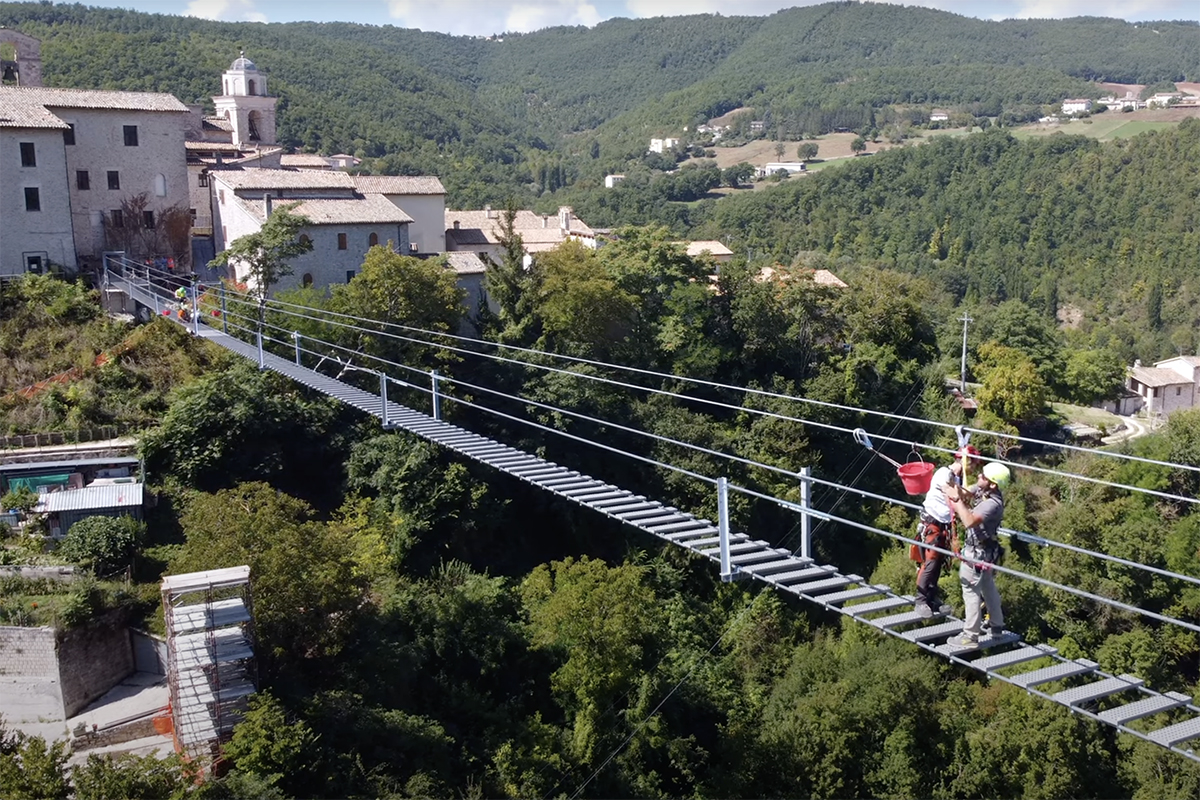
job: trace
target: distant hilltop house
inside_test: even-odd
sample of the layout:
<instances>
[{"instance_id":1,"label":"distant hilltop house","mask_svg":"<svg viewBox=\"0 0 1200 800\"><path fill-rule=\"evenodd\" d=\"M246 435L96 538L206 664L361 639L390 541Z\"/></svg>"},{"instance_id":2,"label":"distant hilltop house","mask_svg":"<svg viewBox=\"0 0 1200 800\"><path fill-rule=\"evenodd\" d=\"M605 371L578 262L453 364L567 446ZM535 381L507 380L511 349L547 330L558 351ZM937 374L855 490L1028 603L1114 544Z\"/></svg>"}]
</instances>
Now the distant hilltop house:
<instances>
[{"instance_id":1,"label":"distant hilltop house","mask_svg":"<svg viewBox=\"0 0 1200 800\"><path fill-rule=\"evenodd\" d=\"M625 180L625 174L613 174L605 176L605 187L610 189L615 187L619 183Z\"/></svg>"},{"instance_id":2,"label":"distant hilltop house","mask_svg":"<svg viewBox=\"0 0 1200 800\"><path fill-rule=\"evenodd\" d=\"M675 244L685 247L688 256L694 258L707 256L719 264L729 263L733 257L733 251L719 241L713 240L677 242Z\"/></svg>"},{"instance_id":3,"label":"distant hilltop house","mask_svg":"<svg viewBox=\"0 0 1200 800\"><path fill-rule=\"evenodd\" d=\"M756 177L761 178L767 177L778 172L785 172L789 175L807 172L807 165L803 162L768 162L763 166L756 169Z\"/></svg>"},{"instance_id":4,"label":"distant hilltop house","mask_svg":"<svg viewBox=\"0 0 1200 800\"><path fill-rule=\"evenodd\" d=\"M1067 99L1062 102L1062 113L1066 115L1073 115L1086 113L1091 111L1093 107L1093 101L1089 99L1084 99Z\"/></svg>"},{"instance_id":5,"label":"distant hilltop house","mask_svg":"<svg viewBox=\"0 0 1200 800\"><path fill-rule=\"evenodd\" d=\"M938 109L934 109L930 115L930 122L944 122L949 120L949 114L946 110Z\"/></svg>"},{"instance_id":6,"label":"distant hilltop house","mask_svg":"<svg viewBox=\"0 0 1200 800\"><path fill-rule=\"evenodd\" d=\"M1156 93L1145 101L1148 108L1153 107L1165 107L1180 102L1183 98L1182 92L1170 92L1168 93Z\"/></svg>"},{"instance_id":7,"label":"distant hilltop house","mask_svg":"<svg viewBox=\"0 0 1200 800\"><path fill-rule=\"evenodd\" d=\"M750 132L763 132L765 129L765 120L752 120L750 123Z\"/></svg>"},{"instance_id":8,"label":"distant hilltop house","mask_svg":"<svg viewBox=\"0 0 1200 800\"><path fill-rule=\"evenodd\" d=\"M1140 398L1140 405L1148 414L1168 416L1177 410L1195 408L1200 397L1200 356L1180 356L1155 363L1154 367L1144 367L1139 360L1127 372L1126 389Z\"/></svg>"},{"instance_id":9,"label":"distant hilltop house","mask_svg":"<svg viewBox=\"0 0 1200 800\"><path fill-rule=\"evenodd\" d=\"M658 153L662 153L673 149L679 145L681 140L678 138L651 138L649 146L649 152Z\"/></svg>"},{"instance_id":10,"label":"distant hilltop house","mask_svg":"<svg viewBox=\"0 0 1200 800\"><path fill-rule=\"evenodd\" d=\"M696 129L699 134L708 134L712 136L713 141L719 140L723 135L728 126L724 126L707 124L702 124Z\"/></svg>"},{"instance_id":11,"label":"distant hilltop house","mask_svg":"<svg viewBox=\"0 0 1200 800\"><path fill-rule=\"evenodd\" d=\"M1145 102L1140 100L1133 91L1129 91L1122 98L1118 98L1114 95L1102 98L1098 102L1105 105L1109 108L1122 110L1126 109L1135 110L1141 109L1146 107Z\"/></svg>"},{"instance_id":12,"label":"distant hilltop house","mask_svg":"<svg viewBox=\"0 0 1200 800\"><path fill-rule=\"evenodd\" d=\"M815 269L811 270L804 268L790 270L778 265L774 267L765 267L761 268L758 275L753 279L757 282L764 283L770 281L779 282L789 280L794 275L810 275L815 284L838 289L848 288L848 285L827 269Z\"/></svg>"}]
</instances>

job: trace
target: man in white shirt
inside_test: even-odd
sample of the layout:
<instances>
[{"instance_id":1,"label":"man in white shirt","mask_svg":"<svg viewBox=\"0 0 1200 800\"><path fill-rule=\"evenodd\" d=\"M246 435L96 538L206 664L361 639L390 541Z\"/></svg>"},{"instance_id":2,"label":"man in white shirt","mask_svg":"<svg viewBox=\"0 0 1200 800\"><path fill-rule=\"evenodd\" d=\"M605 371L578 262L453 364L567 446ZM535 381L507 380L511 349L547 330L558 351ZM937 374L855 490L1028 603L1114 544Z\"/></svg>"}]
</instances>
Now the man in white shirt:
<instances>
[{"instance_id":1,"label":"man in white shirt","mask_svg":"<svg viewBox=\"0 0 1200 800\"><path fill-rule=\"evenodd\" d=\"M924 618L948 614L953 610L941 597L938 590L938 580L947 556L928 547L950 550L951 528L954 516L950 502L959 499L961 486L966 480L963 475L963 462L967 463L969 470L974 471L978 466L980 455L975 447L968 445L957 453L954 462L935 471L921 510L917 538L926 546L913 548L919 561L915 610Z\"/></svg>"}]
</instances>

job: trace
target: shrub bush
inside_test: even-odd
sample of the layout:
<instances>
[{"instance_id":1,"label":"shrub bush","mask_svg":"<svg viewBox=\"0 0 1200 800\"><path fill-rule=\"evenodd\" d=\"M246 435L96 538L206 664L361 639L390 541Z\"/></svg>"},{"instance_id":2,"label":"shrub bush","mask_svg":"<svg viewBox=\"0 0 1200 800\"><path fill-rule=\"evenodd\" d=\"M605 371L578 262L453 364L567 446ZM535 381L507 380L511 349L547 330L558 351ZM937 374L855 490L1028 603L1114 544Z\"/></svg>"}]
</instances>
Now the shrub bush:
<instances>
[{"instance_id":1,"label":"shrub bush","mask_svg":"<svg viewBox=\"0 0 1200 800\"><path fill-rule=\"evenodd\" d=\"M97 575L107 575L130 564L143 541L144 525L131 517L125 516L116 518L112 517L95 516L83 519L71 526L59 549L60 556L88 568Z\"/></svg>"}]
</instances>

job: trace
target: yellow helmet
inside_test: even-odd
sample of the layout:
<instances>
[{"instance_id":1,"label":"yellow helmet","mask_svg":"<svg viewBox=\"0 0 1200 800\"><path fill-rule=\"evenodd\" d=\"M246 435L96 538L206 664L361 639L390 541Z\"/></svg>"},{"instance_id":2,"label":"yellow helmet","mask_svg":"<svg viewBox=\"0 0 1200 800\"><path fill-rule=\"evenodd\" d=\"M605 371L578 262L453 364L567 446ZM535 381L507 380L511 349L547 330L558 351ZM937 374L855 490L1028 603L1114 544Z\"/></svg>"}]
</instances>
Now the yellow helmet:
<instances>
[{"instance_id":1,"label":"yellow helmet","mask_svg":"<svg viewBox=\"0 0 1200 800\"><path fill-rule=\"evenodd\" d=\"M996 462L989 462L983 468L982 473L985 478L1002 489L1007 488L1011 480L1011 472L1008 467L1003 464Z\"/></svg>"}]
</instances>

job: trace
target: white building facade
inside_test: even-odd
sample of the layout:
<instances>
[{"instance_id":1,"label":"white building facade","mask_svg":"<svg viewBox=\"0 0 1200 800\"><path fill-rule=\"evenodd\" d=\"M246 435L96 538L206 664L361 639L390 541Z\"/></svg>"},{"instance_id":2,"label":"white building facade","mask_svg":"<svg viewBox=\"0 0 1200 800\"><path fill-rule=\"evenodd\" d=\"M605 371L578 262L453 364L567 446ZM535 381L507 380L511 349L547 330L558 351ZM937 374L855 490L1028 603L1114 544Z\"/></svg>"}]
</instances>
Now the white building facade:
<instances>
[{"instance_id":1,"label":"white building facade","mask_svg":"<svg viewBox=\"0 0 1200 800\"><path fill-rule=\"evenodd\" d=\"M0 111L0 190L0 275L46 272L52 263L73 269L76 261L72 228L63 131L67 129L67 125L36 107L30 115L17 115L11 105Z\"/></svg>"},{"instance_id":2,"label":"white building facade","mask_svg":"<svg viewBox=\"0 0 1200 800\"><path fill-rule=\"evenodd\" d=\"M61 235L61 209L68 209L73 246L22 246L21 252L46 251L48 260L73 271L84 263L96 264L104 251L137 249L136 256L160 255L168 247L159 224L165 211L188 212L188 192L184 136L188 115L187 108L170 94L58 89L39 87L0 87L0 117L26 121L37 118L45 131L54 130L57 142L43 132L31 143L36 166L20 166L30 160L20 154L20 140L14 153L22 180L37 178L39 194L46 193L40 213L42 221L34 226L41 236L53 240ZM29 225L6 219L0 222L6 229L29 230Z\"/></svg>"}]
</instances>

